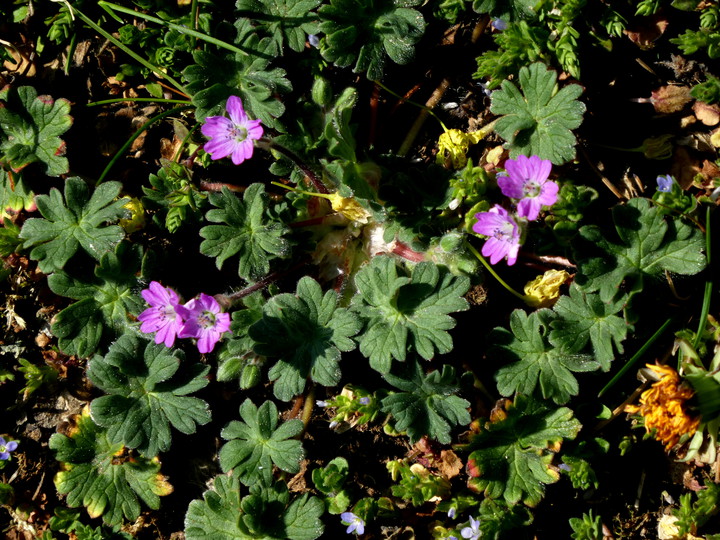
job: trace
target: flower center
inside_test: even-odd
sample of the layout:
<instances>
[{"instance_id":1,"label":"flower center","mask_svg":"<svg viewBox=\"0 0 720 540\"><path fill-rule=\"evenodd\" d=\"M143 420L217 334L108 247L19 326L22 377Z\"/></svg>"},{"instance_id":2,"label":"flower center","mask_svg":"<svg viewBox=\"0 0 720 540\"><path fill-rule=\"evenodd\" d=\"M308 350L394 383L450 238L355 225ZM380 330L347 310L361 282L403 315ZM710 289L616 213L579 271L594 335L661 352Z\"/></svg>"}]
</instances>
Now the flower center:
<instances>
[{"instance_id":1,"label":"flower center","mask_svg":"<svg viewBox=\"0 0 720 540\"><path fill-rule=\"evenodd\" d=\"M174 321L177 315L175 309L171 304L166 304L159 312L160 317L163 321L167 320Z\"/></svg>"},{"instance_id":2,"label":"flower center","mask_svg":"<svg viewBox=\"0 0 720 540\"><path fill-rule=\"evenodd\" d=\"M514 227L513 227L512 223L506 222L504 224L496 228L493 235L497 239L503 241L507 241L512 239L514 231Z\"/></svg>"},{"instance_id":3,"label":"flower center","mask_svg":"<svg viewBox=\"0 0 720 540\"><path fill-rule=\"evenodd\" d=\"M200 327L204 329L212 328L215 324L215 314L210 311L205 311L199 315L197 320Z\"/></svg>"},{"instance_id":4,"label":"flower center","mask_svg":"<svg viewBox=\"0 0 720 540\"><path fill-rule=\"evenodd\" d=\"M523 186L523 191L524 197L534 198L540 195L541 191L541 184L534 180L527 180Z\"/></svg>"},{"instance_id":5,"label":"flower center","mask_svg":"<svg viewBox=\"0 0 720 540\"><path fill-rule=\"evenodd\" d=\"M246 128L241 126L236 125L229 129L229 136L237 142L242 142L247 139L248 133Z\"/></svg>"}]
</instances>

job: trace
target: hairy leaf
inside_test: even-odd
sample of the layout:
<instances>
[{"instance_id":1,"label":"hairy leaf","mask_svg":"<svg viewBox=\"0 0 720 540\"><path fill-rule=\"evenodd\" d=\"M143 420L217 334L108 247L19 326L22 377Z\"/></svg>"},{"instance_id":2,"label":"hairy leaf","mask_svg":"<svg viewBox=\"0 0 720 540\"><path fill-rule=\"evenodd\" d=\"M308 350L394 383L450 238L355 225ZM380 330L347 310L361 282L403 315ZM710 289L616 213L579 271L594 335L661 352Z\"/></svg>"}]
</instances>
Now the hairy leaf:
<instances>
[{"instance_id":1,"label":"hairy leaf","mask_svg":"<svg viewBox=\"0 0 720 540\"><path fill-rule=\"evenodd\" d=\"M262 483L257 483L251 487L250 494L240 499L240 486L237 476L216 476L212 488L203 494L203 500L195 500L190 503L185 519L185 535L188 540L233 540L237 539L294 540L313 540L321 536L324 530L320 517L324 511L324 505L320 499L303 495L290 502L290 495L284 483L278 483L269 487Z\"/></svg>"},{"instance_id":2,"label":"hairy leaf","mask_svg":"<svg viewBox=\"0 0 720 540\"><path fill-rule=\"evenodd\" d=\"M353 308L365 320L365 330L359 337L361 353L370 359L370 366L382 373L389 373L393 358L404 362L408 351L414 351L427 360L433 359L435 352L446 353L452 349L452 339L447 331L454 328L456 321L448 313L469 309L463 296L470 286L467 277L456 277L440 267L430 262L422 262L416 265L408 275L398 275L398 269L393 259L387 256L376 256L357 273L355 281L358 292L352 300Z\"/></svg>"},{"instance_id":3,"label":"hairy leaf","mask_svg":"<svg viewBox=\"0 0 720 540\"><path fill-rule=\"evenodd\" d=\"M318 18L313 12L322 2L322 0L237 0L236 5L239 15L250 18L255 24L269 34L272 40L281 52L285 41L291 49L297 52L303 52L307 34L315 34L319 33Z\"/></svg>"},{"instance_id":4,"label":"hairy leaf","mask_svg":"<svg viewBox=\"0 0 720 540\"><path fill-rule=\"evenodd\" d=\"M613 302L603 302L597 293L584 294L574 282L570 287L569 295L560 298L553 309L559 317L551 323L552 329L549 334L549 340L552 345L569 353L579 353L591 342L595 358L600 364L603 371L608 371L615 356L614 349L620 353L624 352L622 344L627 335L628 325L623 318L615 315L623 310L627 300L624 296Z\"/></svg>"},{"instance_id":5,"label":"hairy leaf","mask_svg":"<svg viewBox=\"0 0 720 540\"><path fill-rule=\"evenodd\" d=\"M111 251L124 237L124 230L117 225L101 226L106 223L127 215L128 211L123 208L129 199L116 199L123 186L118 182L106 182L97 187L90 197L88 185L79 176L66 179L63 197L57 189L51 189L49 195L38 195L35 202L44 218L30 218L24 224L20 235L24 240L24 248L34 247L29 254L31 258L39 261L39 269L47 274L61 269L80 247L98 261L104 254Z\"/></svg>"},{"instance_id":6,"label":"hairy leaf","mask_svg":"<svg viewBox=\"0 0 720 540\"><path fill-rule=\"evenodd\" d=\"M399 375L388 373L383 376L389 383L404 391L389 395L382 400L382 410L395 418L395 429L399 431L407 431L411 445L425 435L444 444L451 443L450 431L452 426L470 424L471 418L467 410L470 405L468 401L455 395L460 390L454 368L445 364L440 371L433 371L426 375L416 360L404 367Z\"/></svg>"},{"instance_id":7,"label":"hairy leaf","mask_svg":"<svg viewBox=\"0 0 720 540\"><path fill-rule=\"evenodd\" d=\"M513 403L509 404L503 414L497 414L498 420L486 422L481 432L472 437L466 449L470 451L468 466L471 478L468 485L479 491L484 491L485 496L495 499L502 497L509 505L521 501L531 507L536 506L544 495L544 485L556 482L561 475L551 466L554 454L559 451L562 440L574 439L581 428L580 422L574 418L571 410L565 407L554 409L528 396L518 395Z\"/></svg>"},{"instance_id":8,"label":"hairy leaf","mask_svg":"<svg viewBox=\"0 0 720 540\"><path fill-rule=\"evenodd\" d=\"M22 210L34 210L35 207L34 194L24 180L22 174L11 174L0 168L0 218L6 218L11 216L8 212L14 214Z\"/></svg>"},{"instance_id":9,"label":"hairy leaf","mask_svg":"<svg viewBox=\"0 0 720 540\"><path fill-rule=\"evenodd\" d=\"M386 61L386 55L399 64L406 64L412 59L415 45L423 35L425 27L423 15L412 7L420 5L423 0L330 0L329 4L323 5L318 11L322 21L320 30L326 35L320 46L322 57L340 67L346 67L354 63L353 72L367 71L368 80L382 79Z\"/></svg>"},{"instance_id":10,"label":"hairy leaf","mask_svg":"<svg viewBox=\"0 0 720 540\"><path fill-rule=\"evenodd\" d=\"M343 308L337 308L338 294L330 289L323 295L320 285L310 277L305 276L298 282L296 294L282 294L272 297L263 307L263 318L250 328L249 335L256 342L254 349L257 354L279 358L278 362L269 370L269 379L275 381L273 391L278 398L286 401L303 391L307 377L324 386L336 386L340 380L340 369L338 365L342 353L354 350L357 344L351 339L363 326L356 314Z\"/></svg>"},{"instance_id":11,"label":"hairy leaf","mask_svg":"<svg viewBox=\"0 0 720 540\"><path fill-rule=\"evenodd\" d=\"M64 157L66 143L59 137L71 127L70 104L66 99L55 100L47 95L38 96L36 90L30 86L24 86L14 89L8 86L0 91L0 163L7 163L13 171L17 172L33 162L42 162L45 166L45 174L49 176L59 176L69 171L68 159Z\"/></svg>"},{"instance_id":12,"label":"hairy leaf","mask_svg":"<svg viewBox=\"0 0 720 540\"><path fill-rule=\"evenodd\" d=\"M135 291L139 284L142 254L142 247L138 244L121 244L115 253L108 253L101 257L100 264L96 267L93 278L81 277L74 277L62 271L55 272L48 277L48 285L55 294L79 300L64 309L56 316L51 328L53 334L57 337L60 349L67 354L88 357L93 354L104 339L112 339L125 332L129 327L128 313L138 313L142 306L142 301Z\"/></svg>"},{"instance_id":13,"label":"hairy leaf","mask_svg":"<svg viewBox=\"0 0 720 540\"><path fill-rule=\"evenodd\" d=\"M232 53L218 54L203 50L197 50L192 53L196 63L183 70L183 77L188 81L187 88L192 95L192 101L196 109L196 118L200 121L211 115L222 115L228 96L235 95L240 97L249 116L260 119L265 126L278 129L282 126L277 119L284 114L285 107L282 101L276 98L276 94L289 93L292 89L292 85L286 78L286 71L280 68L269 68L270 60L278 56L278 46L269 38L260 39L256 32L253 32L246 18L238 19L240 41L237 45L244 50L252 51L253 54Z\"/></svg>"},{"instance_id":14,"label":"hairy leaf","mask_svg":"<svg viewBox=\"0 0 720 540\"><path fill-rule=\"evenodd\" d=\"M158 460L129 454L120 443L111 442L105 430L93 423L87 410L78 418L77 424L69 436L57 433L50 437L49 446L56 454L56 460L63 462L63 469L55 477L56 489L62 494L67 494L67 503L69 507L85 506L91 517L103 516L104 522L110 525L120 524L123 520L134 521L140 514L139 498L152 509L159 509L160 497L172 493L172 487L159 472L160 465Z\"/></svg>"},{"instance_id":15,"label":"hairy leaf","mask_svg":"<svg viewBox=\"0 0 720 540\"><path fill-rule=\"evenodd\" d=\"M623 283L630 296L643 289L646 277L654 278L662 276L667 271L683 275L695 275L706 267L706 258L703 252L705 245L703 234L696 228L681 220L666 220L659 209L644 198L635 198L612 209L612 215L619 242L604 235L600 227L593 225L584 226L580 230L580 235L588 244L581 246L577 257L579 272L575 280L585 292L599 291L601 300L608 303L617 296Z\"/></svg>"},{"instance_id":16,"label":"hairy leaf","mask_svg":"<svg viewBox=\"0 0 720 540\"><path fill-rule=\"evenodd\" d=\"M287 233L287 229L281 222L272 220L266 216L267 198L263 184L254 183L247 188L241 201L230 191L224 187L221 193L215 193L210 196L210 202L217 208L208 211L206 215L207 220L216 223L224 223L224 225L207 225L200 230L200 234L204 239L200 246L201 253L216 258L217 267L221 268L224 261L235 254L239 255L238 276L251 282L269 273L271 258L287 255L289 245L283 235Z\"/></svg>"},{"instance_id":17,"label":"hairy leaf","mask_svg":"<svg viewBox=\"0 0 720 540\"><path fill-rule=\"evenodd\" d=\"M98 425L106 427L109 439L140 450L144 455L153 456L159 452L169 450L171 443L170 425L186 434L194 434L197 424L203 425L211 421L208 405L204 400L186 395L205 387L209 381L205 376L211 368L198 364L187 366L178 374L178 369L184 358L183 351L167 349L163 344L155 344L128 333L119 338L110 348L106 356L95 356L88 364L87 376L93 384L108 394L93 400L90 407L92 418Z\"/></svg>"},{"instance_id":18,"label":"hairy leaf","mask_svg":"<svg viewBox=\"0 0 720 540\"><path fill-rule=\"evenodd\" d=\"M278 427L278 410L273 402L267 401L258 408L247 398L240 407L240 415L243 421L232 421L222 430L221 437L228 441L221 449L219 456L221 468L225 472L233 470L243 484L250 485L260 480L270 483L272 476L272 464L285 471L294 473L299 471L299 463L303 456L302 442L293 438L303 430L302 421L294 419L283 423Z\"/></svg>"},{"instance_id":19,"label":"hairy leaf","mask_svg":"<svg viewBox=\"0 0 720 540\"><path fill-rule=\"evenodd\" d=\"M596 370L600 367L598 362L592 361L590 356L573 354L558 348L548 342L548 335L552 322L557 319L557 315L548 309L541 309L533 312L528 316L524 310L518 308L512 312L510 319L510 332L503 328L496 328L492 333L491 338L497 345L500 352L515 362L499 369L495 376L500 394L504 396L510 396L515 392L530 396L538 387L543 398L550 399L559 404L565 403L579 391L578 383L573 373Z\"/></svg>"},{"instance_id":20,"label":"hairy leaf","mask_svg":"<svg viewBox=\"0 0 720 540\"><path fill-rule=\"evenodd\" d=\"M542 63L538 62L519 70L520 91L511 81L502 81L501 90L493 91L491 110L494 114L503 115L495 124L495 131L506 140L512 159L522 154L528 156L535 155L559 165L575 158L576 139L572 131L580 126L585 109L585 105L577 100L583 89L577 84L568 85L558 91L557 84L557 74Z\"/></svg>"},{"instance_id":21,"label":"hairy leaf","mask_svg":"<svg viewBox=\"0 0 720 540\"><path fill-rule=\"evenodd\" d=\"M488 13L494 18L498 18L508 22L534 18L536 14L534 9L538 3L537 0L473 0L472 8L478 13Z\"/></svg>"}]
</instances>

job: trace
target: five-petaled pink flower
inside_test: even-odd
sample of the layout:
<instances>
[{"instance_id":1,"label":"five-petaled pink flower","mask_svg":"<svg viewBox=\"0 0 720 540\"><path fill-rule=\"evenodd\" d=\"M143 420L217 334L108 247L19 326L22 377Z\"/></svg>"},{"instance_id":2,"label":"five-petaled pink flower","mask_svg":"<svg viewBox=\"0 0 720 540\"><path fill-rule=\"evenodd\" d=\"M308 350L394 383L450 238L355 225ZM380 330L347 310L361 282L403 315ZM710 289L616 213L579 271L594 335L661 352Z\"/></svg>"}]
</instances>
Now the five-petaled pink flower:
<instances>
[{"instance_id":1,"label":"five-petaled pink flower","mask_svg":"<svg viewBox=\"0 0 720 540\"><path fill-rule=\"evenodd\" d=\"M155 336L155 343L164 343L166 347L171 347L183 324L183 320L176 311L179 304L178 294L174 290L165 287L153 280L147 288L140 293L150 306L138 316L138 320L142 323L140 329L142 333L150 333L157 332Z\"/></svg>"},{"instance_id":2,"label":"five-petaled pink flower","mask_svg":"<svg viewBox=\"0 0 720 540\"><path fill-rule=\"evenodd\" d=\"M220 340L222 334L230 329L230 316L226 313L222 313L219 303L211 296L201 293L198 298L194 298L183 306L179 305L176 309L179 315L185 319L184 323L178 334L179 338L198 338L197 346L200 353L211 353L216 343Z\"/></svg>"},{"instance_id":3,"label":"five-petaled pink flower","mask_svg":"<svg viewBox=\"0 0 720 540\"><path fill-rule=\"evenodd\" d=\"M475 215L477 222L473 226L473 231L477 233L488 237L481 251L483 256L490 258L491 264L495 264L506 256L508 265L513 265L516 261L520 245L520 230L518 225L506 209L496 204L489 212L482 212Z\"/></svg>"},{"instance_id":4,"label":"five-petaled pink flower","mask_svg":"<svg viewBox=\"0 0 720 540\"><path fill-rule=\"evenodd\" d=\"M552 165L549 160L543 160L536 156L528 157L521 154L516 160L510 159L506 160L505 167L508 174L497 179L498 184L503 194L508 197L519 200L517 204L517 213L519 217L524 217L531 221L537 219L542 206L551 206L557 201L559 187L555 182L548 180Z\"/></svg>"},{"instance_id":5,"label":"five-petaled pink flower","mask_svg":"<svg viewBox=\"0 0 720 540\"><path fill-rule=\"evenodd\" d=\"M202 134L211 139L204 146L204 150L215 160L230 156L235 165L239 165L245 160L252 157L254 146L253 140L259 139L263 134L263 129L259 120L250 120L245 112L241 99L236 96L230 96L227 101L226 108L230 118L223 116L213 116L207 117L201 129Z\"/></svg>"}]
</instances>

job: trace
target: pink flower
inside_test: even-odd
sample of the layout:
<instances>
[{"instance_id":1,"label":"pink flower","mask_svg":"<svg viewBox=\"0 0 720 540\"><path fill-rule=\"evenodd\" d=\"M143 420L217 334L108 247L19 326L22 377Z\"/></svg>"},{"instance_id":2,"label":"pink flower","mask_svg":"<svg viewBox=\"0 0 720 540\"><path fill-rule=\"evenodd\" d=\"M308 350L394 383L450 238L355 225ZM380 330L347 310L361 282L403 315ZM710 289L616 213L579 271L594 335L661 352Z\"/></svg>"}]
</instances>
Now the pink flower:
<instances>
[{"instance_id":1,"label":"pink flower","mask_svg":"<svg viewBox=\"0 0 720 540\"><path fill-rule=\"evenodd\" d=\"M157 332L155 336L155 343L164 343L166 347L171 347L177 335L183 324L183 320L176 311L179 301L177 293L172 289L163 287L159 282L152 281L147 289L140 293L150 306L138 316L138 320L142 323L140 329L142 333L150 333Z\"/></svg>"},{"instance_id":2,"label":"pink flower","mask_svg":"<svg viewBox=\"0 0 720 540\"><path fill-rule=\"evenodd\" d=\"M516 261L520 245L520 235L519 226L503 207L496 205L487 212L482 212L475 215L478 222L473 225L473 231L477 233L488 237L481 251L482 255L490 258L491 265L506 257L508 265L513 265Z\"/></svg>"},{"instance_id":3,"label":"pink flower","mask_svg":"<svg viewBox=\"0 0 720 540\"><path fill-rule=\"evenodd\" d=\"M220 340L222 334L230 329L230 316L226 313L222 313L219 303L211 296L201 293L198 297L191 300L183 306L177 306L177 312L186 320L177 335L182 338L190 337L198 339L197 345L200 353L211 353L216 343Z\"/></svg>"},{"instance_id":4,"label":"pink flower","mask_svg":"<svg viewBox=\"0 0 720 540\"><path fill-rule=\"evenodd\" d=\"M259 139L263 134L263 129L259 120L249 120L244 110L241 99L236 96L229 96L226 105L226 109L230 117L229 119L223 116L213 116L207 117L201 129L202 134L211 139L204 146L204 150L215 160L230 156L235 165L239 165L245 160L251 158L254 150L253 140Z\"/></svg>"},{"instance_id":5,"label":"pink flower","mask_svg":"<svg viewBox=\"0 0 720 540\"><path fill-rule=\"evenodd\" d=\"M515 160L509 159L504 163L508 175L499 177L497 181L502 192L505 196L519 200L517 207L518 216L526 218L531 221L537 219L542 206L552 206L557 200L559 186L554 182L548 180L552 165L549 160L542 160L537 156L528 157L521 155Z\"/></svg>"}]
</instances>

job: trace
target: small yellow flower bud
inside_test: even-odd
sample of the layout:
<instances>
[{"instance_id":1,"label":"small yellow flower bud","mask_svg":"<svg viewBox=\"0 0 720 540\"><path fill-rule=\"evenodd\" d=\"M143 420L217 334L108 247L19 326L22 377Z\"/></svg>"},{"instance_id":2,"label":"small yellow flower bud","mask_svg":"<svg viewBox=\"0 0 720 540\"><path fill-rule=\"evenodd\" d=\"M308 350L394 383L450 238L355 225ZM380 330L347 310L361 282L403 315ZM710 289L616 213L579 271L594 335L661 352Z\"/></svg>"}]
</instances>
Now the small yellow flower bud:
<instances>
[{"instance_id":1,"label":"small yellow flower bud","mask_svg":"<svg viewBox=\"0 0 720 540\"><path fill-rule=\"evenodd\" d=\"M343 197L336 192L330 194L326 197L330 202L333 210L340 213L349 220L364 224L368 223L371 214L360 205L357 200L351 197Z\"/></svg>"},{"instance_id":2,"label":"small yellow flower bud","mask_svg":"<svg viewBox=\"0 0 720 540\"><path fill-rule=\"evenodd\" d=\"M136 198L129 198L127 203L123 206L131 212L131 217L127 219L120 219L119 224L127 233L133 233L145 227L145 221L144 208L140 200Z\"/></svg>"},{"instance_id":3,"label":"small yellow flower bud","mask_svg":"<svg viewBox=\"0 0 720 540\"><path fill-rule=\"evenodd\" d=\"M526 297L526 303L532 307L551 307L558 300L560 287L567 281L570 276L565 270L548 270L542 275L527 283L524 288L524 292Z\"/></svg>"},{"instance_id":4,"label":"small yellow flower bud","mask_svg":"<svg viewBox=\"0 0 720 540\"><path fill-rule=\"evenodd\" d=\"M479 132L467 133L457 129L450 129L441 134L438 140L438 150L436 160L438 164L458 169L465 167L467 163L467 158L466 154L470 146L477 143L484 137L484 133Z\"/></svg>"}]
</instances>

